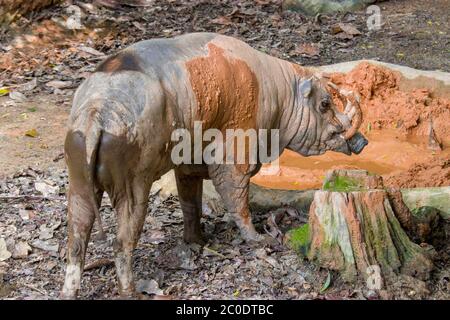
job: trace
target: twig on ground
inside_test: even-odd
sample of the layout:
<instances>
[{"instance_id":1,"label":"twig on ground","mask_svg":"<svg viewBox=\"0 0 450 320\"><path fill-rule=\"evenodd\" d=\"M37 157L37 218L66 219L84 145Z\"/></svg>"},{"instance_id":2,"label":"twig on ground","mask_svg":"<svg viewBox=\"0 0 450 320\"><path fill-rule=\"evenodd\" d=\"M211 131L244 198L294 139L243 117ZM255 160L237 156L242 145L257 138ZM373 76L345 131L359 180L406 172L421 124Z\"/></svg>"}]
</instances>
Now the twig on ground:
<instances>
[{"instance_id":1,"label":"twig on ground","mask_svg":"<svg viewBox=\"0 0 450 320\"><path fill-rule=\"evenodd\" d=\"M93 269L100 268L105 266L109 266L113 264L113 261L109 259L105 258L101 258L89 264L84 267L84 271L92 270Z\"/></svg>"},{"instance_id":2,"label":"twig on ground","mask_svg":"<svg viewBox=\"0 0 450 320\"><path fill-rule=\"evenodd\" d=\"M222 258L227 259L225 258L227 257L222 254L206 246L205 245L204 249L211 253L216 255Z\"/></svg>"},{"instance_id":3,"label":"twig on ground","mask_svg":"<svg viewBox=\"0 0 450 320\"><path fill-rule=\"evenodd\" d=\"M64 197L50 197L46 196L30 195L22 195L12 196L6 195L8 196L0 196L0 201L19 200L42 200L59 201L63 201L67 199Z\"/></svg>"},{"instance_id":4,"label":"twig on ground","mask_svg":"<svg viewBox=\"0 0 450 320\"><path fill-rule=\"evenodd\" d=\"M41 294L41 295L45 295L46 297L47 293L46 292L33 286L29 284L24 283L23 286L24 286Z\"/></svg>"}]
</instances>

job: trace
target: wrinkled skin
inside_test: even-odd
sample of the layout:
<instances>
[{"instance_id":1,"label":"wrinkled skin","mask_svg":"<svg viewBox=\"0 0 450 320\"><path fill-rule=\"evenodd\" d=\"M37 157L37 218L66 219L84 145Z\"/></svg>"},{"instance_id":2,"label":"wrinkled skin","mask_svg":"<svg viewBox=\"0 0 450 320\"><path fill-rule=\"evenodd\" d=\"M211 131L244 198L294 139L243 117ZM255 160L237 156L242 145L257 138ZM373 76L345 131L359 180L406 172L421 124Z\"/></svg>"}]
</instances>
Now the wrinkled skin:
<instances>
[{"instance_id":1,"label":"wrinkled skin","mask_svg":"<svg viewBox=\"0 0 450 320\"><path fill-rule=\"evenodd\" d=\"M332 104L325 82L315 78L309 69L264 54L233 38L215 34L197 33L169 39L159 39L140 42L107 59L97 69L77 90L73 103L65 145L65 156L69 171L67 272L62 297L74 298L79 290L86 249L94 221L98 217L103 191L108 194L117 213L118 223L114 251L120 293L125 296L133 295L132 253L139 239L147 210L149 191L153 182L170 169L174 168L180 201L184 216L184 238L186 242L202 243L200 220L203 179L211 179L246 240L260 240L261 236L255 231L248 206L249 178L259 170L260 164L173 165L170 152L176 143L171 141L172 130L184 127L192 132L194 120L203 120L203 129L214 128L224 131L228 128L280 129L280 153L285 147L294 150L305 156L321 154L328 150L336 150L349 154L349 150L342 134L351 124L346 116L337 112Z\"/></svg>"}]
</instances>

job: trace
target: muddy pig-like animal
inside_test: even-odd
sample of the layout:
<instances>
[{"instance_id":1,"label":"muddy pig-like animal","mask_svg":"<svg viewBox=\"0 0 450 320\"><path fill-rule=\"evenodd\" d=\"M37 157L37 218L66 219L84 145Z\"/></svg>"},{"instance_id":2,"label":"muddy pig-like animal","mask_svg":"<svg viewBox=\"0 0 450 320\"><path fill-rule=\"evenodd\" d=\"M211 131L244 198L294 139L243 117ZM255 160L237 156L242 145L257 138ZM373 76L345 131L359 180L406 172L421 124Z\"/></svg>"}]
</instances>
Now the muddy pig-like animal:
<instances>
[{"instance_id":1,"label":"muddy pig-like animal","mask_svg":"<svg viewBox=\"0 0 450 320\"><path fill-rule=\"evenodd\" d=\"M106 190L117 213L117 234L113 246L120 293L125 296L133 295L132 253L139 239L147 211L149 191L153 182L171 169L175 169L177 187L184 218L184 241L201 243L202 179L212 179L213 183L246 240L260 240L261 236L254 229L248 207L249 180L260 168L261 164L187 164L175 165L171 159L171 151L175 144L170 137L175 129L187 129L192 133L195 121L202 121L204 130L212 128L225 132L227 128L254 129L279 129L279 152L287 148L306 156L323 154L328 149L348 154L359 153L367 142L357 131L362 117L357 101L351 94L345 93L346 110L341 114L334 106L329 92L339 89L314 76L311 70L270 56L253 49L242 41L226 36L209 33L192 33L169 39L157 39L139 42L108 58L99 65L93 74L81 84L74 97L65 144L65 156L69 171L67 268L62 297L75 298L79 289L86 250L95 217L100 221L99 208L103 194Z\"/></svg>"}]
</instances>

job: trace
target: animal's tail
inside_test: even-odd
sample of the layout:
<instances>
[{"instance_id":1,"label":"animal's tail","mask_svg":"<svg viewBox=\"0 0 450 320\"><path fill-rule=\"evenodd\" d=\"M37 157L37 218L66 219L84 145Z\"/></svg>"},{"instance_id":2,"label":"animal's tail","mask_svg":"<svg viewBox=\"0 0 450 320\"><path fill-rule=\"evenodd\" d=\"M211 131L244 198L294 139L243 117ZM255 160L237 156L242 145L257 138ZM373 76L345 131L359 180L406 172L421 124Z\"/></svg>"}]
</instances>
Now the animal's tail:
<instances>
[{"instance_id":1,"label":"animal's tail","mask_svg":"<svg viewBox=\"0 0 450 320\"><path fill-rule=\"evenodd\" d=\"M106 235L103 228L101 217L99 209L99 205L97 205L97 201L95 189L95 179L97 159L98 151L102 135L102 131L99 116L95 109L89 114L88 120L86 124L85 136L86 156L87 180L89 183L91 198L95 212L95 216L97 220L99 232L98 237L100 239L105 239Z\"/></svg>"},{"instance_id":2,"label":"animal's tail","mask_svg":"<svg viewBox=\"0 0 450 320\"><path fill-rule=\"evenodd\" d=\"M101 115L95 107L85 110L72 119L72 125L66 137L65 147L66 159L69 169L70 184L74 183L73 187L81 188L85 200L94 211L97 222L98 220L99 238L105 239L105 237L97 200L95 181L98 152L102 135L102 124Z\"/></svg>"}]
</instances>

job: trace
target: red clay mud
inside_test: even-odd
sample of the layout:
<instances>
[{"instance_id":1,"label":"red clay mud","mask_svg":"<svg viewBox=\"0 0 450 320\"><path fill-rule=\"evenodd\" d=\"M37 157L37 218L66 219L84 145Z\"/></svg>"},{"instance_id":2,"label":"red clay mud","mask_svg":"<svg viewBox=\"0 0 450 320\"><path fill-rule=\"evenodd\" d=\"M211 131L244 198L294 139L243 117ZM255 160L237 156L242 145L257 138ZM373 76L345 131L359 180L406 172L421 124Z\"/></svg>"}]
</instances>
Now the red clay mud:
<instances>
[{"instance_id":1,"label":"red clay mud","mask_svg":"<svg viewBox=\"0 0 450 320\"><path fill-rule=\"evenodd\" d=\"M418 88L411 90L400 90L401 74L380 66L367 63L361 63L348 74L338 73L329 75L331 81L342 87L358 93L361 97L361 107L364 115L363 128L378 129L396 128L399 134L418 136L428 136L431 120L438 139L448 145L450 141L450 96L445 98L435 96L431 90ZM341 102L335 97L334 101L338 106Z\"/></svg>"},{"instance_id":2,"label":"red clay mud","mask_svg":"<svg viewBox=\"0 0 450 320\"><path fill-rule=\"evenodd\" d=\"M423 187L427 187L450 186L450 158L447 153L447 156L438 157L430 162L417 163L407 170L402 172L396 172L384 176L385 184L392 187L406 188Z\"/></svg>"}]
</instances>

